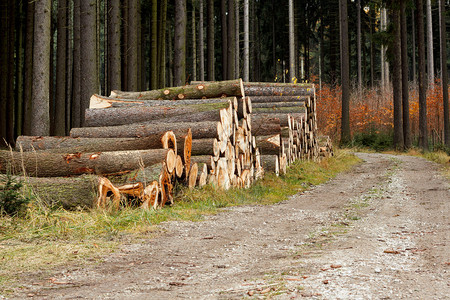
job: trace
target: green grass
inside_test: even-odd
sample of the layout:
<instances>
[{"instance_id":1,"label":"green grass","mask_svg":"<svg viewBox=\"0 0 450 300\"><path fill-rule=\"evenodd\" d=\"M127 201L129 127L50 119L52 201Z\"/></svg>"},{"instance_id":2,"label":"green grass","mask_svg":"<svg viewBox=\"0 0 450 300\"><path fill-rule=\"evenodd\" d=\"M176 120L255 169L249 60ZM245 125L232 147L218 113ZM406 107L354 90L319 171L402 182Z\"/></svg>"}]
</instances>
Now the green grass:
<instances>
[{"instance_id":1,"label":"green grass","mask_svg":"<svg viewBox=\"0 0 450 300\"><path fill-rule=\"evenodd\" d=\"M297 162L290 167L286 175L277 177L271 173L248 189L232 189L227 191L217 190L210 186L199 189L189 190L183 187L177 187L178 192L173 206L157 210L143 210L136 208L127 207L119 211L98 210L84 211L68 211L58 208L48 208L37 198L28 205L26 216L22 218L5 216L0 217L0 293L6 293L13 283L20 279L20 274L40 270L48 271L69 263L81 265L101 260L102 256L115 250L124 241L137 241L158 235L157 225L165 221L179 220L200 221L207 215L218 213L222 208L240 205L262 205L273 204L288 199L289 196L306 189L310 186L322 183L361 161L346 151L337 151L335 156L317 163L313 162Z\"/></svg>"}]
</instances>

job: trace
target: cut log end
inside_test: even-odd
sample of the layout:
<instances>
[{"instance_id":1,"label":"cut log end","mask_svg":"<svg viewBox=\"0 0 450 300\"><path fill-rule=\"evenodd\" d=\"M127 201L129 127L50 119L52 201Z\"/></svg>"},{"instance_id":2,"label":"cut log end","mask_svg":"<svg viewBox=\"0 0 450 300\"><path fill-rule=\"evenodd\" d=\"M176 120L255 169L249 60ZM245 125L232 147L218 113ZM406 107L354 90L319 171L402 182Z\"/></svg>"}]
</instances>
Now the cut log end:
<instances>
[{"instance_id":1,"label":"cut log end","mask_svg":"<svg viewBox=\"0 0 450 300\"><path fill-rule=\"evenodd\" d=\"M196 186L198 173L198 164L196 163L194 163L191 167L189 175L188 185L189 189L192 189Z\"/></svg>"}]
</instances>

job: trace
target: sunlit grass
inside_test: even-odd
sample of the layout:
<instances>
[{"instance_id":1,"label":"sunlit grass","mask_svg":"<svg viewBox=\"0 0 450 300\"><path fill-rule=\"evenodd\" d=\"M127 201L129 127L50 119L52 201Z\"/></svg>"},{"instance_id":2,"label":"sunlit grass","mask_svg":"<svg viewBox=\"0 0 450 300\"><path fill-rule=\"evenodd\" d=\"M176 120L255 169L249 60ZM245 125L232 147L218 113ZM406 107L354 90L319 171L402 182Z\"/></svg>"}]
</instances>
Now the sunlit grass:
<instances>
[{"instance_id":1,"label":"sunlit grass","mask_svg":"<svg viewBox=\"0 0 450 300\"><path fill-rule=\"evenodd\" d=\"M200 221L207 215L218 213L222 208L240 205L264 205L277 203L287 199L292 195L307 188L324 182L361 161L347 151L337 151L335 156L318 162L296 162L288 170L286 175L278 177L272 174L266 174L265 178L256 182L250 189L232 189L227 191L217 190L211 186L190 190L183 187L177 187L178 192L173 206L157 210L142 210L137 208L127 207L118 211L101 210L81 211L67 211L62 209L48 208L37 199L30 204L26 218L0 217L0 292L6 292L14 281L18 279L21 273L39 270L48 270L69 263L81 264L98 260L106 254L117 249L121 241L147 239L157 234L157 225L162 222L175 220Z\"/></svg>"}]
</instances>

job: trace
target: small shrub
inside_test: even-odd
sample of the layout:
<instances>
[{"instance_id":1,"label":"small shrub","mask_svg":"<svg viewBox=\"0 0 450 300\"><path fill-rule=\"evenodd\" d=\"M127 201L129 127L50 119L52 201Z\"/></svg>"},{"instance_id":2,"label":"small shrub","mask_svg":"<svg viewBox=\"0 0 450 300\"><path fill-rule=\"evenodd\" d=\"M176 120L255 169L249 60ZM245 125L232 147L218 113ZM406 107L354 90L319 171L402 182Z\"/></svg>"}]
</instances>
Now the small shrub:
<instances>
[{"instance_id":1,"label":"small shrub","mask_svg":"<svg viewBox=\"0 0 450 300\"><path fill-rule=\"evenodd\" d=\"M9 174L5 175L0 175L0 214L6 214L10 216L14 216L21 215L24 213L26 206L30 201L31 199L25 196L21 191L21 189L23 186L22 182L17 180L13 175Z\"/></svg>"}]
</instances>

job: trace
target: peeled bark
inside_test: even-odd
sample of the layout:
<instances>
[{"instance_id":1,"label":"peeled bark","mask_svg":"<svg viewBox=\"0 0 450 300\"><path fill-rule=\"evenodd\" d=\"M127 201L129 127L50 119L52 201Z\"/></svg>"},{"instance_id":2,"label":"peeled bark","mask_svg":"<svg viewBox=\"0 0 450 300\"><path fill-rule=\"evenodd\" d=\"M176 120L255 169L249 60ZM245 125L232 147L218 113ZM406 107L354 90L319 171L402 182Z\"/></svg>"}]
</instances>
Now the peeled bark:
<instances>
[{"instance_id":1,"label":"peeled bark","mask_svg":"<svg viewBox=\"0 0 450 300\"><path fill-rule=\"evenodd\" d=\"M204 83L196 85L189 85L142 92L133 92L113 91L110 96L113 97L123 99L135 99L139 100L152 99L170 100L185 99L191 99L214 98L234 96L240 97L244 96L244 87L241 79L234 80L218 82Z\"/></svg>"},{"instance_id":2,"label":"peeled bark","mask_svg":"<svg viewBox=\"0 0 450 300\"><path fill-rule=\"evenodd\" d=\"M204 121L206 122L178 123L176 125L169 123L157 124L147 123L126 125L105 127L75 128L72 129L70 136L75 138L78 137L93 137L98 138L105 137L103 138L114 137L146 137L155 136L156 139L160 139L165 132L168 131L173 130L176 136L185 134L190 127L194 139L199 138L213 138L217 136L217 122L211 121Z\"/></svg>"},{"instance_id":3,"label":"peeled bark","mask_svg":"<svg viewBox=\"0 0 450 300\"><path fill-rule=\"evenodd\" d=\"M0 173L10 172L14 174L24 174L35 177L55 177L86 174L109 174L138 169L143 165L144 167L155 164L164 160L168 150L164 149L154 149L150 150L123 151L111 152L82 153L64 154L57 154L45 152L22 152L0 151Z\"/></svg>"}]
</instances>

